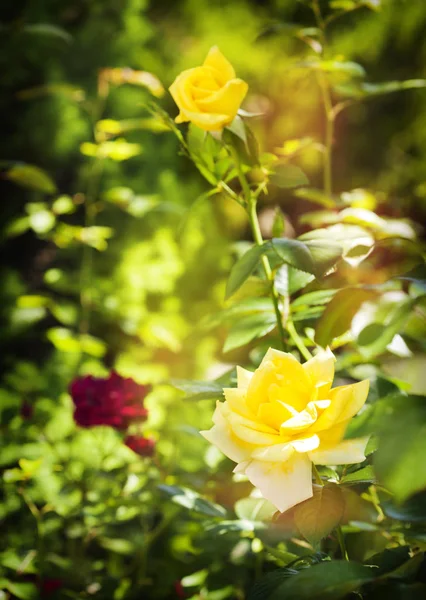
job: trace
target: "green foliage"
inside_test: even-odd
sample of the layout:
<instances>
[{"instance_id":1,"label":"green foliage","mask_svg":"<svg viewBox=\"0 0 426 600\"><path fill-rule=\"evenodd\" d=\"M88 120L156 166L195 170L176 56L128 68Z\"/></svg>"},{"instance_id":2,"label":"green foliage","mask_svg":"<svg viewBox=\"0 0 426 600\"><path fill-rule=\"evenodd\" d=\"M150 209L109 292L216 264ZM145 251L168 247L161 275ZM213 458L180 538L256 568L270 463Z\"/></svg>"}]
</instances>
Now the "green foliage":
<instances>
[{"instance_id":1,"label":"green foliage","mask_svg":"<svg viewBox=\"0 0 426 600\"><path fill-rule=\"evenodd\" d=\"M172 3L137 0L34 2L7 7L0 27L3 43L1 117L2 251L0 329L1 518L4 532L0 546L0 598L97 598L101 600L164 599L174 597L263 599L420 598L425 595L424 562L426 510L425 431L425 269L421 226L425 213L425 81L422 76L424 6L414 2L401 9L396 1L340 0L325 2L229 2L224 13L221 3L184 0L177 11ZM317 467L324 486L315 485L313 496L283 514L254 492L251 485L214 446L209 446L198 432L210 427L214 402L223 400L223 387L236 387L235 362L254 370L269 347L282 348L301 359L327 345L335 352L338 385L369 378L369 401L344 433L347 439L371 435L363 464ZM176 110L165 90L180 72L195 65L213 44L219 44L241 78L249 82L249 93L236 118L221 132L205 132L191 124L178 126L170 115ZM154 458L140 457L124 444L124 433L108 427L78 428L68 387L77 375L104 376L112 369L154 387L146 402L150 419L128 431L156 439Z\"/></svg>"}]
</instances>

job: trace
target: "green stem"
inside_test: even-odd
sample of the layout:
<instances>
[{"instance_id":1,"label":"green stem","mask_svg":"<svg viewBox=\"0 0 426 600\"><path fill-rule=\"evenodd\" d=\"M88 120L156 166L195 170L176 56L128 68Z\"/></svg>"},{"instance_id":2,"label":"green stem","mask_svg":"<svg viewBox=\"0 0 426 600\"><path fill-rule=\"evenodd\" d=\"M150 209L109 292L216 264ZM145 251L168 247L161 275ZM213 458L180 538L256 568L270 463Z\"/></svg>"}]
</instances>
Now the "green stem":
<instances>
[{"instance_id":1,"label":"green stem","mask_svg":"<svg viewBox=\"0 0 426 600\"><path fill-rule=\"evenodd\" d=\"M88 333L90 325L90 317L92 305L92 297L93 283L92 279L93 261L93 249L87 242L83 248L83 253L81 267L80 303L81 307L81 315L79 329L80 333ZM96 158L92 166L89 176L87 186L87 191L85 197L85 220L84 225L85 229L92 227L95 223L96 210L94 205L98 192L103 166L103 159Z\"/></svg>"},{"instance_id":2,"label":"green stem","mask_svg":"<svg viewBox=\"0 0 426 600\"><path fill-rule=\"evenodd\" d=\"M260 228L257 212L257 196L254 195L242 170L238 155L235 149L231 148L231 153L237 168L238 176L242 189L245 201L245 206L247 211L252 232L255 242L258 246L262 246L264 242ZM270 291L282 346L284 349L286 345L286 337L283 316L280 309L280 296L275 287L274 277L267 255L262 255L261 260L265 275L270 284ZM283 297L285 312L285 320L287 332L306 361L313 357L298 334L289 314L290 299L287 295Z\"/></svg>"},{"instance_id":3,"label":"green stem","mask_svg":"<svg viewBox=\"0 0 426 600\"><path fill-rule=\"evenodd\" d=\"M293 341L300 352L305 359L308 360L312 358L312 354L305 345L302 339L297 332L297 331L292 320L289 318L287 322L287 330Z\"/></svg>"},{"instance_id":4,"label":"green stem","mask_svg":"<svg viewBox=\"0 0 426 600\"><path fill-rule=\"evenodd\" d=\"M312 463L312 468L316 483L319 485L323 486L324 484L320 475L314 463Z\"/></svg>"},{"instance_id":5,"label":"green stem","mask_svg":"<svg viewBox=\"0 0 426 600\"><path fill-rule=\"evenodd\" d=\"M286 337L282 317L279 306L279 295L274 284L274 278L268 258L266 255L262 255L261 259L265 275L270 284L270 291L276 317L277 324L282 346L285 347L285 341ZM254 239L258 246L263 246L263 238L260 229L256 208L256 200L249 196L248 201L248 215Z\"/></svg>"},{"instance_id":6,"label":"green stem","mask_svg":"<svg viewBox=\"0 0 426 600\"><path fill-rule=\"evenodd\" d=\"M324 175L323 179L324 191L327 196L331 197L332 193L332 150L334 131L334 115L329 86L323 74L320 74L320 86L322 94L326 121L324 152Z\"/></svg>"},{"instance_id":7,"label":"green stem","mask_svg":"<svg viewBox=\"0 0 426 600\"><path fill-rule=\"evenodd\" d=\"M326 124L324 146L324 165L323 184L325 195L332 196L332 149L334 133L334 125L335 115L328 81L324 73L320 72L318 76L319 83L322 95ZM320 7L319 0L313 0L312 7L317 23L317 25L321 33L321 44L322 48L321 57L324 59L327 43L326 33L327 21L323 18Z\"/></svg>"},{"instance_id":8,"label":"green stem","mask_svg":"<svg viewBox=\"0 0 426 600\"><path fill-rule=\"evenodd\" d=\"M336 528L336 532L339 545L342 557L344 560L348 561L349 559L344 537L343 532L340 525Z\"/></svg>"}]
</instances>

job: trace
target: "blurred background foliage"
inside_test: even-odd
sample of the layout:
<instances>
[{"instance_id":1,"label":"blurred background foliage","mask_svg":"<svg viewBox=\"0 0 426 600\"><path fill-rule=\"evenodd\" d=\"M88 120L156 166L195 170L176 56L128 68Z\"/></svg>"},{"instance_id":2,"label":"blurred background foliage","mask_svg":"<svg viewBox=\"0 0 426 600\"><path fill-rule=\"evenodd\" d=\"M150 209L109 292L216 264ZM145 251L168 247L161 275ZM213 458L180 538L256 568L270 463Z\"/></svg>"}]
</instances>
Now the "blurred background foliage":
<instances>
[{"instance_id":1,"label":"blurred background foliage","mask_svg":"<svg viewBox=\"0 0 426 600\"><path fill-rule=\"evenodd\" d=\"M223 516L218 506L183 495L183 505L195 506L195 513L182 515L180 507L160 502L159 480L212 491L215 500L228 508L250 491L244 481L227 488L228 464L196 434L210 421L211 401L188 405L167 383L172 378L212 379L227 370L226 363L246 360L247 350L221 353L225 332L202 327L206 317L223 306L225 281L233 261L232 240L250 239L246 217L238 205L224 197L205 199L206 184L186 158L178 155L178 142L145 107L155 97L172 116L177 112L168 93L162 94L180 71L198 63L212 45L217 44L251 88L244 108L264 115L252 123L264 150L296 157L314 187L321 187L321 157L316 144L325 134L320 92L313 74L300 66L311 51L299 30L316 26L308 6L295 0L154 0L3 0L1 8L0 65L4 90L0 98L1 236L0 343L3 498L1 519L8 532L1 544L3 597L33 598L48 593L55 597L138 598L142 587L156 581L152 597L187 597L197 589L209 589L197 598L241 598L257 573L262 541L236 524L222 537L217 530L204 531L200 515ZM426 210L426 108L424 90L410 89L351 104L337 118L334 151L334 192L360 189L378 215L423 222ZM361 64L371 83L426 78L426 12L423 0L361 1L330 25L330 55ZM151 414L143 429L157 438L158 464L136 457L111 430L76 431L67 387L76 374L104 375L111 367L143 383L156 384L146 403ZM287 235L303 234L310 227L299 218L317 206L289 190L273 190L263 208L263 233L270 236L270 206L278 205L285 214ZM340 275L346 282L376 284L404 271L405 264L383 260L379 270L374 262ZM418 379L424 364L420 358L410 382ZM278 565L287 564L279 552L268 557ZM349 85L344 73L336 73L336 85ZM362 545L352 550L363 560L367 552ZM233 570L224 576L224 565L231 560Z\"/></svg>"}]
</instances>

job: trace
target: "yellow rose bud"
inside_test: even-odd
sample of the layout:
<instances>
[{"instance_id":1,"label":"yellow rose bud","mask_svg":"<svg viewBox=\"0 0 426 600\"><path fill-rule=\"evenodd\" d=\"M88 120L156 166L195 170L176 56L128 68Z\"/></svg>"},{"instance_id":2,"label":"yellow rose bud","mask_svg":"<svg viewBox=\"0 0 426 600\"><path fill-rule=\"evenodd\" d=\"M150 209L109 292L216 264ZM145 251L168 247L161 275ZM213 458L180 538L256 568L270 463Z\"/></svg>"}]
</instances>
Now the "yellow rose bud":
<instances>
[{"instance_id":1,"label":"yellow rose bud","mask_svg":"<svg viewBox=\"0 0 426 600\"><path fill-rule=\"evenodd\" d=\"M291 354L269 349L257 370L253 373L237 366L238 387L224 390L225 402L218 402L213 417L214 427L200 433L238 465L233 472L243 473L279 511L283 512L312 496L312 464L331 465L361 463L365 458L364 453L368 438L344 440L344 434L350 420L364 404L368 395L369 381L365 380L354 384L332 388L335 358L330 350L323 351L302 365Z\"/></svg>"},{"instance_id":2,"label":"yellow rose bud","mask_svg":"<svg viewBox=\"0 0 426 600\"><path fill-rule=\"evenodd\" d=\"M232 122L247 92L248 86L246 82L237 78L233 67L215 45L209 52L202 66L183 71L175 80L169 89L172 96L180 110L179 114L176 118L177 123L190 121L200 128L207 131L220 130Z\"/></svg>"}]
</instances>

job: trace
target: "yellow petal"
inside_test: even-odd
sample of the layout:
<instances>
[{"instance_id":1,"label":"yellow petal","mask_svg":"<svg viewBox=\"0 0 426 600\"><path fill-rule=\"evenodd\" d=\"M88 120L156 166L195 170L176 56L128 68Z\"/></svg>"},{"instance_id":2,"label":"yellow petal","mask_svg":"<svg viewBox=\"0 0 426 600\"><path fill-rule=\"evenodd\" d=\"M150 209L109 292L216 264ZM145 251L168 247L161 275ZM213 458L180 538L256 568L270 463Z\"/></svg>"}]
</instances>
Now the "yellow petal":
<instances>
[{"instance_id":1,"label":"yellow petal","mask_svg":"<svg viewBox=\"0 0 426 600\"><path fill-rule=\"evenodd\" d=\"M306 454L302 454L294 453L288 461L283 463L267 462L256 460L251 461L245 468L245 473L251 483L259 489L263 496L273 504L279 511L283 512L295 505L311 497L312 497L312 474L311 463Z\"/></svg>"},{"instance_id":2,"label":"yellow petal","mask_svg":"<svg viewBox=\"0 0 426 600\"><path fill-rule=\"evenodd\" d=\"M329 407L321 415L313 427L312 431L318 432L329 428L336 424L351 418L357 413L364 404L367 398L369 387L369 380L364 380L355 384L348 385L335 388L330 391L329 396L331 403Z\"/></svg>"},{"instance_id":3,"label":"yellow petal","mask_svg":"<svg viewBox=\"0 0 426 600\"><path fill-rule=\"evenodd\" d=\"M257 448L251 452L251 457L258 460L262 461L271 462L286 462L292 456L295 451L293 447L290 443L286 443L282 444L277 444L272 446Z\"/></svg>"},{"instance_id":4,"label":"yellow petal","mask_svg":"<svg viewBox=\"0 0 426 600\"><path fill-rule=\"evenodd\" d=\"M208 96L204 99L200 99L196 101L198 107L203 113L224 114L228 115L229 123L234 119L247 92L248 88L248 84L240 79L234 79L227 82L222 88Z\"/></svg>"},{"instance_id":5,"label":"yellow petal","mask_svg":"<svg viewBox=\"0 0 426 600\"><path fill-rule=\"evenodd\" d=\"M197 106L192 96L192 79L198 68L189 69L178 75L170 87L169 90L174 100L181 111L186 110L198 112Z\"/></svg>"},{"instance_id":6,"label":"yellow petal","mask_svg":"<svg viewBox=\"0 0 426 600\"><path fill-rule=\"evenodd\" d=\"M284 435L294 435L311 427L317 420L320 413L330 405L330 400L321 400L319 401L309 402L304 410L298 413L286 421L281 425L280 432Z\"/></svg>"},{"instance_id":7,"label":"yellow petal","mask_svg":"<svg viewBox=\"0 0 426 600\"><path fill-rule=\"evenodd\" d=\"M320 438L315 434L314 435L296 440L292 441L291 444L296 451L300 453L310 452L314 450L319 446L320 442Z\"/></svg>"},{"instance_id":8,"label":"yellow petal","mask_svg":"<svg viewBox=\"0 0 426 600\"><path fill-rule=\"evenodd\" d=\"M233 67L230 62L226 59L217 46L213 46L210 50L204 62L204 65L213 69L218 73L218 78L222 85L223 85L228 81L235 78L235 71Z\"/></svg>"},{"instance_id":9,"label":"yellow petal","mask_svg":"<svg viewBox=\"0 0 426 600\"><path fill-rule=\"evenodd\" d=\"M252 412L248 408L246 402L246 393L243 389L237 388L226 388L223 390L226 401L229 405L230 409L240 415L246 418L253 418L254 416Z\"/></svg>"},{"instance_id":10,"label":"yellow petal","mask_svg":"<svg viewBox=\"0 0 426 600\"><path fill-rule=\"evenodd\" d=\"M201 112L189 111L185 109L181 109L181 114L174 120L179 123L180 123L189 121L201 129L208 131L217 131L223 129L226 125L230 123L230 119L228 115L224 114L206 114Z\"/></svg>"},{"instance_id":11,"label":"yellow petal","mask_svg":"<svg viewBox=\"0 0 426 600\"><path fill-rule=\"evenodd\" d=\"M350 419L342 421L332 427L318 432L320 438L321 448L324 449L332 448L342 441L344 437L347 427L349 423Z\"/></svg>"},{"instance_id":12,"label":"yellow petal","mask_svg":"<svg viewBox=\"0 0 426 600\"><path fill-rule=\"evenodd\" d=\"M255 413L261 403L273 400L279 400L291 406L297 410L304 409L311 396L312 390L312 385L301 364L297 361L293 355L270 348L263 359L260 365L253 375L247 391L247 404Z\"/></svg>"},{"instance_id":13,"label":"yellow petal","mask_svg":"<svg viewBox=\"0 0 426 600\"><path fill-rule=\"evenodd\" d=\"M236 462L240 462L245 460L250 457L251 447L235 437L229 425L223 415L218 405L217 407L214 416L215 425L209 430L200 432L202 436L224 453L227 457Z\"/></svg>"},{"instance_id":14,"label":"yellow petal","mask_svg":"<svg viewBox=\"0 0 426 600\"><path fill-rule=\"evenodd\" d=\"M323 450L319 449L309 453L308 455L314 464L327 465L335 465L360 463L365 460L365 448L369 439L367 437L350 440L345 440L336 445L335 447Z\"/></svg>"},{"instance_id":15,"label":"yellow petal","mask_svg":"<svg viewBox=\"0 0 426 600\"><path fill-rule=\"evenodd\" d=\"M237 375L237 384L239 389L243 389L245 390L247 389L253 375L253 372L245 369L239 366L236 367Z\"/></svg>"},{"instance_id":16,"label":"yellow petal","mask_svg":"<svg viewBox=\"0 0 426 600\"><path fill-rule=\"evenodd\" d=\"M264 403L259 406L257 416L260 421L279 431L282 424L294 416L298 414L292 407L281 402L275 401L273 402Z\"/></svg>"},{"instance_id":17,"label":"yellow petal","mask_svg":"<svg viewBox=\"0 0 426 600\"><path fill-rule=\"evenodd\" d=\"M236 419L233 414L230 419L232 430L236 437L245 442L258 446L269 445L278 443L282 440L279 435L261 431L257 428L243 424Z\"/></svg>"},{"instance_id":18,"label":"yellow petal","mask_svg":"<svg viewBox=\"0 0 426 600\"><path fill-rule=\"evenodd\" d=\"M308 375L312 383L318 390L318 398L327 398L334 378L334 370L335 356L328 347L327 350L319 352L316 356L312 358L302 365L305 371Z\"/></svg>"}]
</instances>

